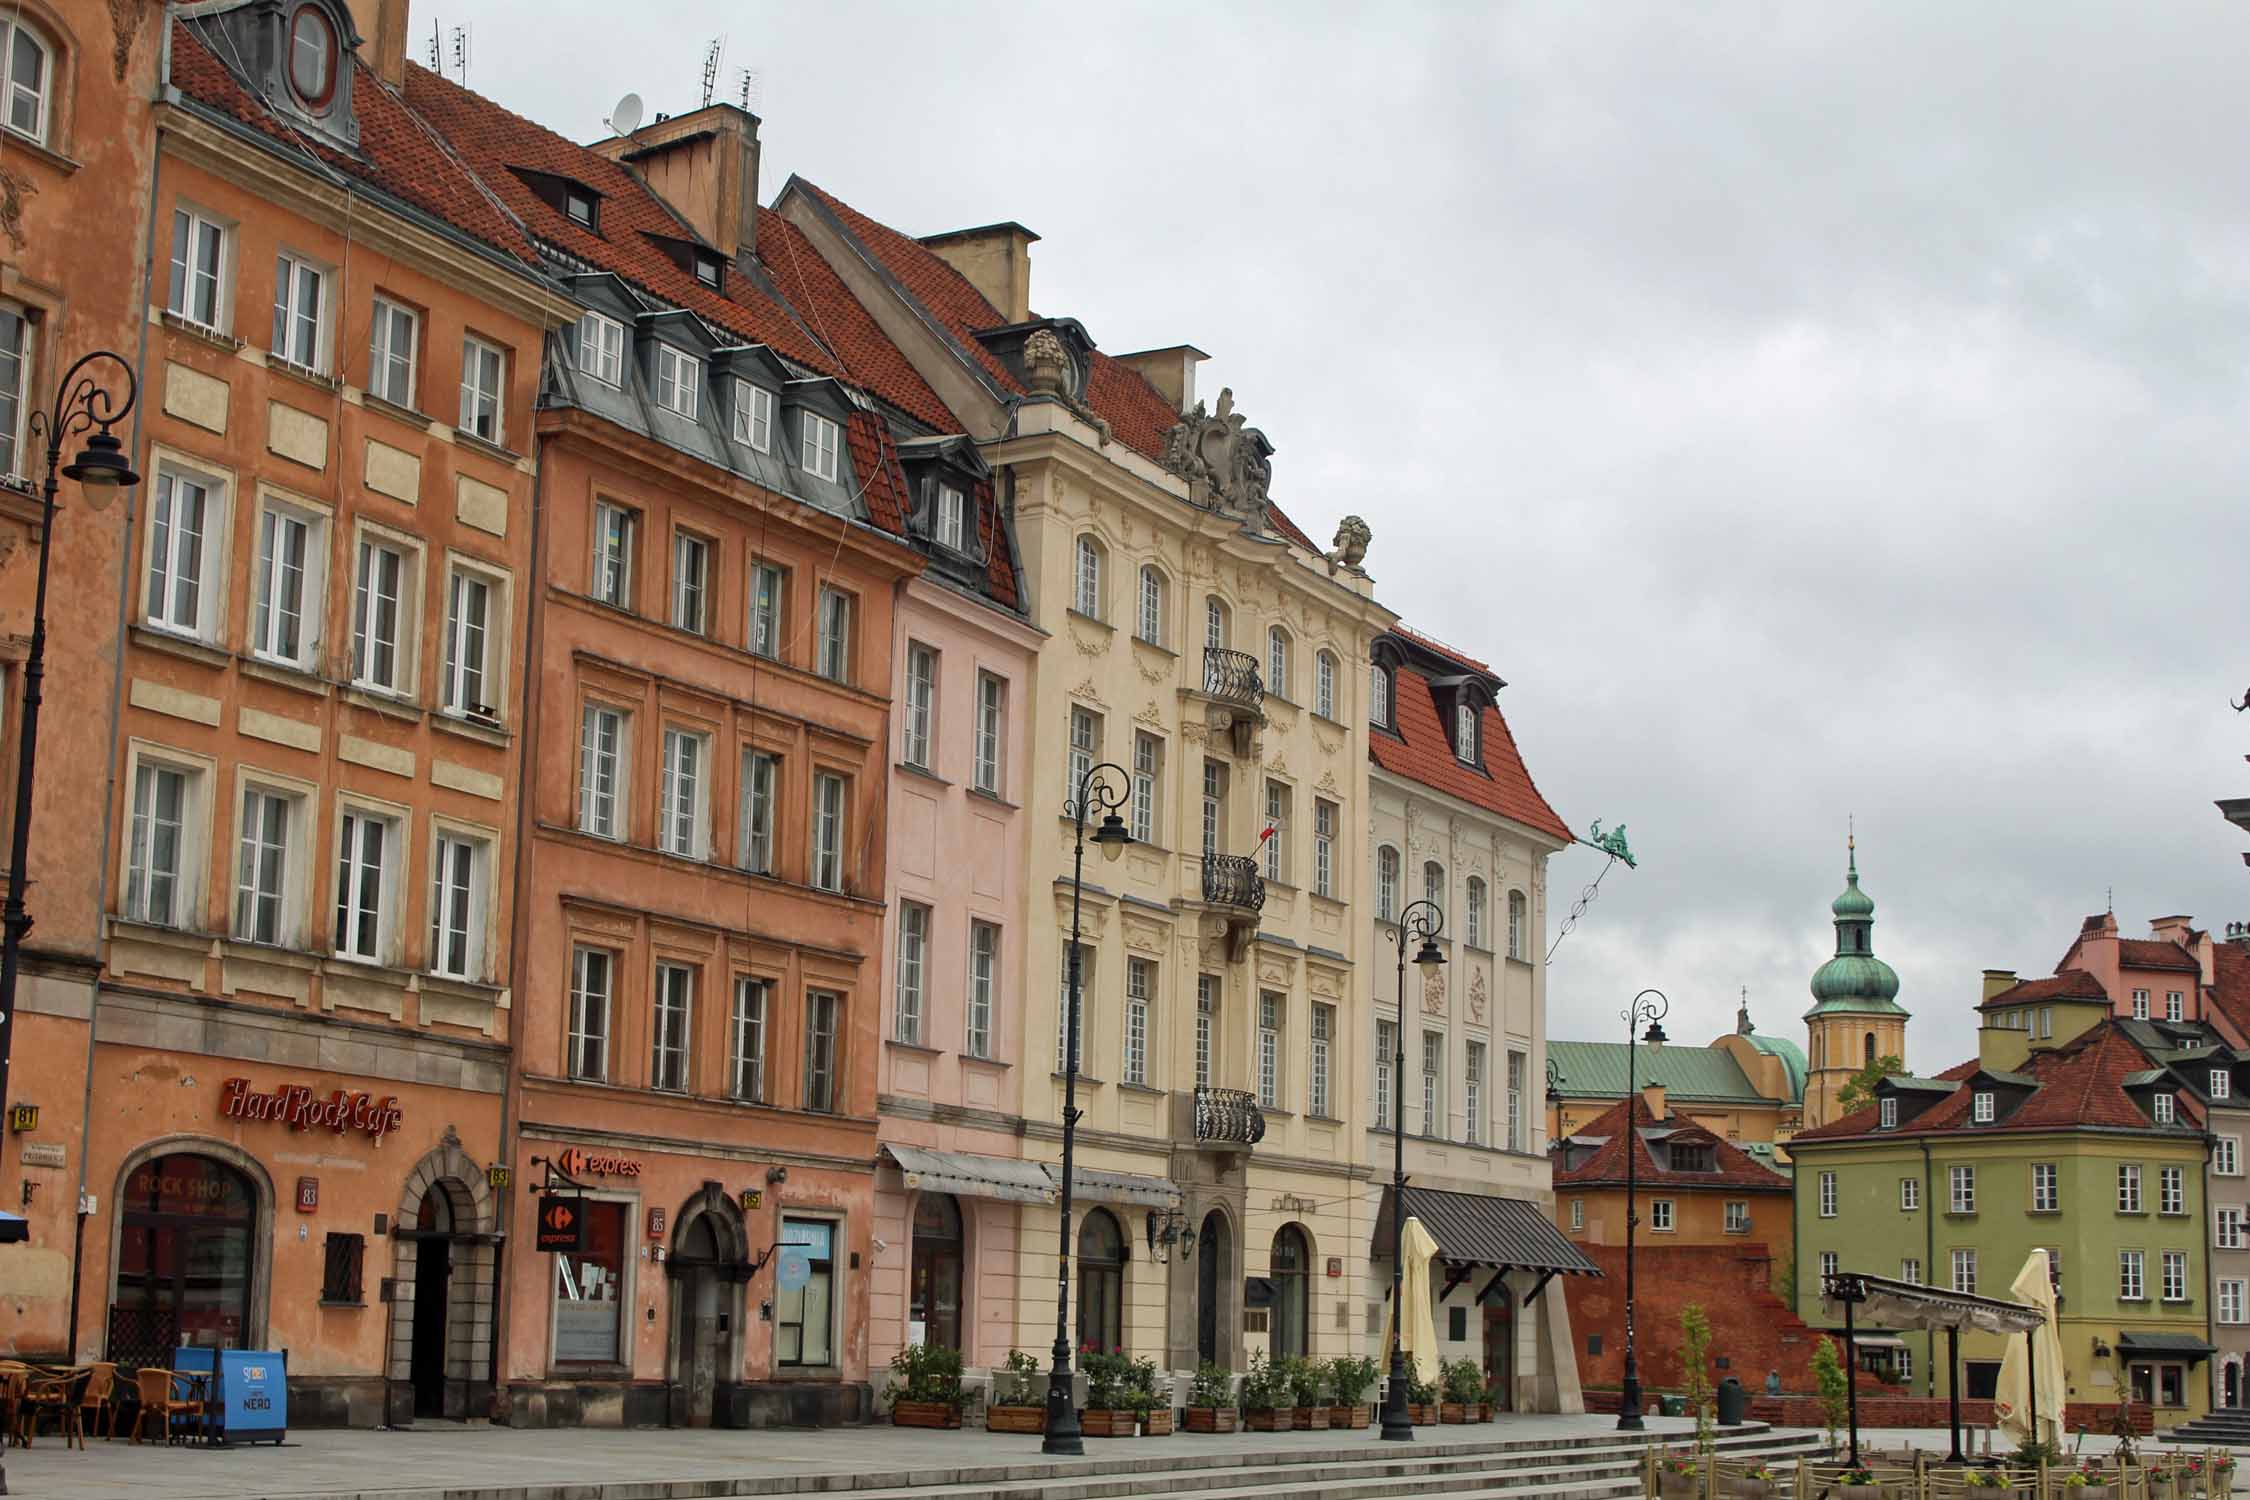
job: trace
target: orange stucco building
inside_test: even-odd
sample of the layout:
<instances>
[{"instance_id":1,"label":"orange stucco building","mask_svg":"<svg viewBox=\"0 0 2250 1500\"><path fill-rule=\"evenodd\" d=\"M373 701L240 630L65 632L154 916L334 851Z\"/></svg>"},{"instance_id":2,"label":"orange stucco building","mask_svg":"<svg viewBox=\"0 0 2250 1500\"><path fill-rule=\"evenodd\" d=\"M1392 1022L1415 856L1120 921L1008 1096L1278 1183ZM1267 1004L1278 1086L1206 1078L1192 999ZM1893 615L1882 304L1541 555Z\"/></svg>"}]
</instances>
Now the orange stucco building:
<instances>
[{"instance_id":1,"label":"orange stucco building","mask_svg":"<svg viewBox=\"0 0 2250 1500\"><path fill-rule=\"evenodd\" d=\"M1757 1161L1699 1121L1670 1107L1662 1088L1654 1088L1614 1105L1553 1147L1556 1222L1573 1240L1590 1245L1623 1244L1626 1219L1625 1151L1634 1151L1634 1187L1640 1219L1637 1235L1640 1253L1660 1252L1667 1245L1763 1244L1779 1264L1787 1264L1793 1244L1791 1180ZM1634 1126L1628 1138L1626 1123L1630 1103Z\"/></svg>"}]
</instances>

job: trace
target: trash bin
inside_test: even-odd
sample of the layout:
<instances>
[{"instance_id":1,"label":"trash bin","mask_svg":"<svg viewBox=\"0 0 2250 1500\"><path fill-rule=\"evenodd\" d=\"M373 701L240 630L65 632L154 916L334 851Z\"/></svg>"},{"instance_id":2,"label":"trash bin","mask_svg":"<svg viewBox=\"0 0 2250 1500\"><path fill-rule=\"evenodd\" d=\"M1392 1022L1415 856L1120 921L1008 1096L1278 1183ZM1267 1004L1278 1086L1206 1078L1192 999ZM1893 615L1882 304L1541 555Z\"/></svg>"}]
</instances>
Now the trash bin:
<instances>
[{"instance_id":1,"label":"trash bin","mask_svg":"<svg viewBox=\"0 0 2250 1500\"><path fill-rule=\"evenodd\" d=\"M1659 1405L1659 1415L1669 1417L1679 1417L1688 1415L1685 1397L1677 1395L1660 1395L1658 1399Z\"/></svg>"},{"instance_id":2,"label":"trash bin","mask_svg":"<svg viewBox=\"0 0 2250 1500\"><path fill-rule=\"evenodd\" d=\"M1729 1376L1719 1383L1716 1391L1717 1423L1722 1426L1741 1425L1746 1415L1750 1397L1737 1377Z\"/></svg>"}]
</instances>

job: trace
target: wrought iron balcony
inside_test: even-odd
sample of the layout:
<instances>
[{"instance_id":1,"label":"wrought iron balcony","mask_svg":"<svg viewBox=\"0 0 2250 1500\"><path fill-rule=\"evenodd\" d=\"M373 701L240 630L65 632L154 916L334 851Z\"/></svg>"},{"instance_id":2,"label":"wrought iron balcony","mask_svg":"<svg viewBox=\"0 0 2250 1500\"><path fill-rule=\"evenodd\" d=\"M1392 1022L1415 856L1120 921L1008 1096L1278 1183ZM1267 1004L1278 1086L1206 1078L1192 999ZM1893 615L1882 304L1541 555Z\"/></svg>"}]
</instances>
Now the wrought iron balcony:
<instances>
[{"instance_id":1,"label":"wrought iron balcony","mask_svg":"<svg viewBox=\"0 0 2250 1500\"><path fill-rule=\"evenodd\" d=\"M1202 876L1203 898L1207 903L1235 908L1252 913L1261 910L1266 896L1265 884L1254 858L1236 855L1206 854L1203 859Z\"/></svg>"},{"instance_id":2,"label":"wrought iron balcony","mask_svg":"<svg viewBox=\"0 0 2250 1500\"><path fill-rule=\"evenodd\" d=\"M1264 692L1258 660L1252 654L1216 647L1207 647L1204 656L1204 693L1230 707L1262 715Z\"/></svg>"},{"instance_id":3,"label":"wrought iron balcony","mask_svg":"<svg viewBox=\"0 0 2250 1500\"><path fill-rule=\"evenodd\" d=\"M1255 1097L1248 1091L1198 1085L1194 1092L1194 1131L1197 1142L1256 1145L1266 1133L1266 1123Z\"/></svg>"}]
</instances>

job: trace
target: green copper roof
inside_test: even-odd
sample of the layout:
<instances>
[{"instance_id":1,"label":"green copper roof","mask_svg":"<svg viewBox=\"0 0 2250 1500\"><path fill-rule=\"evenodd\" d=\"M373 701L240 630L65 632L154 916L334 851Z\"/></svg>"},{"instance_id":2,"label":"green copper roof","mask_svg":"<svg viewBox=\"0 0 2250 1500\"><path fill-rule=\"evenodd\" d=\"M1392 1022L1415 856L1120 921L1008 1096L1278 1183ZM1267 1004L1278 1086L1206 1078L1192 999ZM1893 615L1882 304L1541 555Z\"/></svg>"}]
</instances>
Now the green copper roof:
<instances>
[{"instance_id":1,"label":"green copper roof","mask_svg":"<svg viewBox=\"0 0 2250 1500\"><path fill-rule=\"evenodd\" d=\"M1835 917L1857 919L1873 918L1874 902L1860 888L1856 865L1856 847L1848 847L1847 887L1832 904L1832 912Z\"/></svg>"},{"instance_id":2,"label":"green copper roof","mask_svg":"<svg viewBox=\"0 0 2250 1500\"><path fill-rule=\"evenodd\" d=\"M1790 1039L1754 1033L1745 1034L1745 1039L1761 1054L1778 1058L1782 1062L1788 1082L1791 1102L1802 1102L1808 1069L1805 1053L1795 1042Z\"/></svg>"},{"instance_id":3,"label":"green copper roof","mask_svg":"<svg viewBox=\"0 0 2250 1500\"><path fill-rule=\"evenodd\" d=\"M1634 1067L1639 1085L1661 1084L1670 1100L1702 1103L1773 1104L1757 1092L1731 1054L1712 1048L1670 1045L1655 1049L1640 1045ZM1559 1073L1557 1088L1566 1097L1622 1098L1627 1092L1627 1046L1624 1042L1549 1041L1547 1054Z\"/></svg>"},{"instance_id":4,"label":"green copper roof","mask_svg":"<svg viewBox=\"0 0 2250 1500\"><path fill-rule=\"evenodd\" d=\"M1847 887L1832 904L1837 940L1836 956L1821 966L1812 977L1810 989L1817 1004L1805 1013L1805 1018L1834 1013L1907 1015L1895 1001L1900 982L1895 971L1872 953L1873 900L1859 888L1855 841L1848 848Z\"/></svg>"}]
</instances>

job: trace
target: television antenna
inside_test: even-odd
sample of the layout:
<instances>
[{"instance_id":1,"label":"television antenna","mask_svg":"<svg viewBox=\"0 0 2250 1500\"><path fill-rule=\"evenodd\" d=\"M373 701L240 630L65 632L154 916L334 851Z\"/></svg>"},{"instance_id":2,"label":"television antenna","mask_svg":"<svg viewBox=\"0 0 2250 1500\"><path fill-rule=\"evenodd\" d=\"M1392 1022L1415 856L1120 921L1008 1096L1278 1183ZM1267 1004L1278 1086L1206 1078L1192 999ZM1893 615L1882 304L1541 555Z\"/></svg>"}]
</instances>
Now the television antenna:
<instances>
[{"instance_id":1,"label":"television antenna","mask_svg":"<svg viewBox=\"0 0 2250 1500\"><path fill-rule=\"evenodd\" d=\"M471 54L471 28L466 26L452 28L451 36L451 50L458 82L464 87Z\"/></svg>"},{"instance_id":2,"label":"television antenna","mask_svg":"<svg viewBox=\"0 0 2250 1500\"><path fill-rule=\"evenodd\" d=\"M428 53L428 68L434 73L442 73L442 45L440 25L434 17L432 23L432 33Z\"/></svg>"},{"instance_id":3,"label":"television antenna","mask_svg":"<svg viewBox=\"0 0 2250 1500\"><path fill-rule=\"evenodd\" d=\"M722 33L711 41L704 56L701 81L701 105L706 108L712 103L724 56L727 40L726 34Z\"/></svg>"},{"instance_id":4,"label":"television antenna","mask_svg":"<svg viewBox=\"0 0 2250 1500\"><path fill-rule=\"evenodd\" d=\"M614 135L630 136L643 120L644 108L642 98L635 92L628 92L617 102L605 123Z\"/></svg>"},{"instance_id":5,"label":"television antenna","mask_svg":"<svg viewBox=\"0 0 2250 1500\"><path fill-rule=\"evenodd\" d=\"M762 77L758 70L747 68L736 69L736 79L739 105L745 112L754 113L762 102Z\"/></svg>"}]
</instances>

